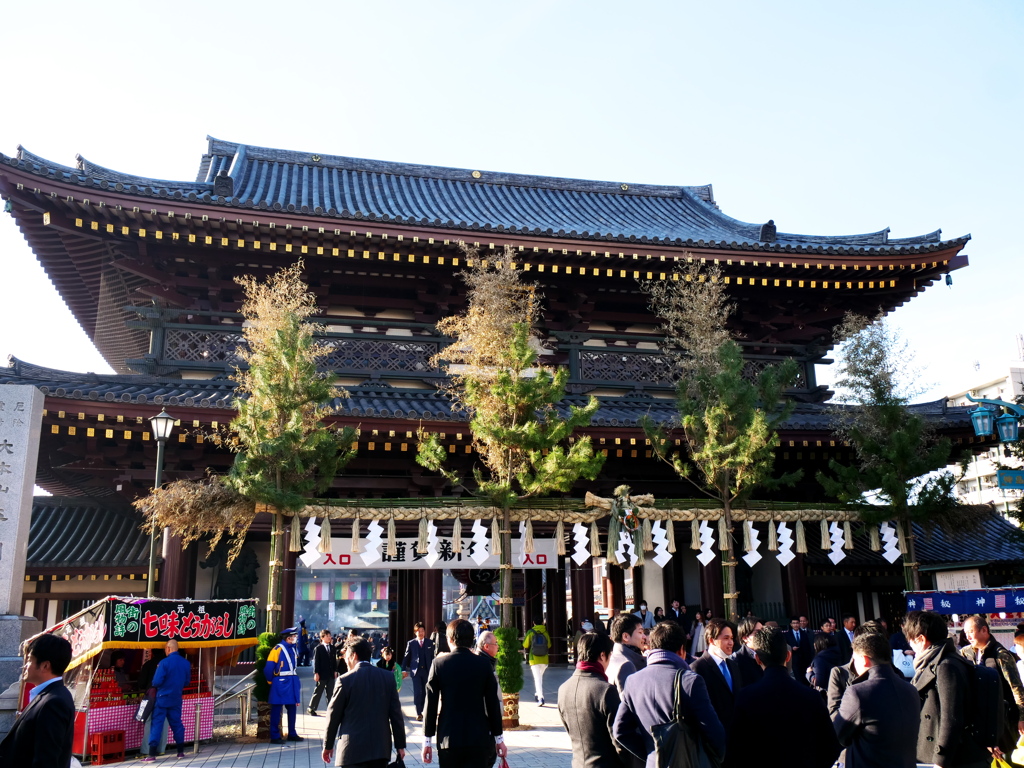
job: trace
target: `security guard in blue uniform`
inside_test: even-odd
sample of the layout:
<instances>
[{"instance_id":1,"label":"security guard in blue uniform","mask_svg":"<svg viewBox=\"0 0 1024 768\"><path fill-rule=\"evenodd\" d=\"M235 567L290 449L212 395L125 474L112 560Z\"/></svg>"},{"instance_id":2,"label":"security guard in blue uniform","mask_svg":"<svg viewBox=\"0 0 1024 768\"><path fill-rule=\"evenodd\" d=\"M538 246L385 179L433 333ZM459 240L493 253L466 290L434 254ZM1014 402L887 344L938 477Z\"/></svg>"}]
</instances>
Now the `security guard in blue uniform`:
<instances>
[{"instance_id":1,"label":"security guard in blue uniform","mask_svg":"<svg viewBox=\"0 0 1024 768\"><path fill-rule=\"evenodd\" d=\"M297 706L301 701L301 686L297 671L298 662L296 645L299 632L297 627L291 627L281 631L282 641L271 650L264 668L264 674L270 686L269 702L271 706L271 718L270 722L271 744L284 744L288 741L299 742L305 740L296 733ZM286 707L288 712L289 734L286 741L282 736L280 726L282 706Z\"/></svg>"}]
</instances>

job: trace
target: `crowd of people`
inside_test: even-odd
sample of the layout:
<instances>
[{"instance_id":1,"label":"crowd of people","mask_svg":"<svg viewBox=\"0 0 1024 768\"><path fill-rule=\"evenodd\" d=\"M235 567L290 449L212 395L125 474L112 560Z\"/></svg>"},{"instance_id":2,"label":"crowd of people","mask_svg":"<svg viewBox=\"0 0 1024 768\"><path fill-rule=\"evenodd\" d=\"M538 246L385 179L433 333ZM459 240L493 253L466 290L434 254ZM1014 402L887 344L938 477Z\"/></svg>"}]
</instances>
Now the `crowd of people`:
<instances>
[{"instance_id":1,"label":"crowd of people","mask_svg":"<svg viewBox=\"0 0 1024 768\"><path fill-rule=\"evenodd\" d=\"M1024 692L1021 681L1022 662L993 638L985 615L966 620L962 649L951 635L945 617L922 610L909 613L899 631L890 635L883 620L858 624L854 616L843 616L840 625L827 619L817 632L809 628L806 617L794 616L787 630L749 615L738 623L700 613L688 622L685 608L673 602L666 620L646 628L647 608L613 617L608 635L593 623L576 638L577 670L558 692L558 710L573 744L573 767L661 765L668 742L659 735L677 717L684 725L674 744L700 754L713 766L746 766L764 762L765 755L794 768L828 768L837 764L853 767L912 768L920 763L955 768L989 768L995 758L1009 761L1019 738L1024 737ZM1021 624L1014 639L1020 656L1024 659L1024 628Z\"/></svg>"}]
</instances>

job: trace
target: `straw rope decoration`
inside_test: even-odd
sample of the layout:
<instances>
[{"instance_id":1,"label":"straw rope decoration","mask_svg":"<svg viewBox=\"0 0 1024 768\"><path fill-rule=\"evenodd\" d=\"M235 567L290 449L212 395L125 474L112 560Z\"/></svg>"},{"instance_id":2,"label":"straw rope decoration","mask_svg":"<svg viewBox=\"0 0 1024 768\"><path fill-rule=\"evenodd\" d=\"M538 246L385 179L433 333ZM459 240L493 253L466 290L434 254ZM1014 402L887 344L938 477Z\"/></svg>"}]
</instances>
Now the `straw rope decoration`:
<instances>
[{"instance_id":1,"label":"straw rope decoration","mask_svg":"<svg viewBox=\"0 0 1024 768\"><path fill-rule=\"evenodd\" d=\"M500 531L500 527L497 516L492 517L491 536L491 554L498 557L502 557L502 537Z\"/></svg>"},{"instance_id":2,"label":"straw rope decoration","mask_svg":"<svg viewBox=\"0 0 1024 768\"><path fill-rule=\"evenodd\" d=\"M895 526L897 530L898 538L898 544L900 552L906 556L908 553L908 546L903 523L899 521L895 521Z\"/></svg>"},{"instance_id":3,"label":"straw rope decoration","mask_svg":"<svg viewBox=\"0 0 1024 768\"><path fill-rule=\"evenodd\" d=\"M329 516L325 515L321 524L320 539L316 550L322 554L332 554L331 545L331 526Z\"/></svg>"},{"instance_id":4,"label":"straw rope decoration","mask_svg":"<svg viewBox=\"0 0 1024 768\"><path fill-rule=\"evenodd\" d=\"M456 517L453 524L452 541L453 546L452 549L453 553L462 553L462 532L461 517Z\"/></svg>"},{"instance_id":5,"label":"straw rope decoration","mask_svg":"<svg viewBox=\"0 0 1024 768\"><path fill-rule=\"evenodd\" d=\"M854 542L851 523L848 520L843 522L844 540L844 549L852 551L854 548Z\"/></svg>"},{"instance_id":6,"label":"straw rope decoration","mask_svg":"<svg viewBox=\"0 0 1024 768\"><path fill-rule=\"evenodd\" d=\"M752 550L752 546L750 533L750 529L752 525L751 521L746 521L742 524L743 532L743 551L749 554Z\"/></svg>"},{"instance_id":7,"label":"straw rope decoration","mask_svg":"<svg viewBox=\"0 0 1024 768\"><path fill-rule=\"evenodd\" d=\"M397 547L396 524L393 516L388 519L386 553L388 557L393 558L397 556Z\"/></svg>"},{"instance_id":8,"label":"straw rope decoration","mask_svg":"<svg viewBox=\"0 0 1024 768\"><path fill-rule=\"evenodd\" d=\"M600 543L600 534L597 526L596 521L592 521L590 529L590 552L592 557L601 557L602 553Z\"/></svg>"},{"instance_id":9,"label":"straw rope decoration","mask_svg":"<svg viewBox=\"0 0 1024 768\"><path fill-rule=\"evenodd\" d=\"M871 550L876 552L881 550L881 544L879 531L879 527L876 525L868 525L869 541L869 545Z\"/></svg>"},{"instance_id":10,"label":"straw rope decoration","mask_svg":"<svg viewBox=\"0 0 1024 768\"><path fill-rule=\"evenodd\" d=\"M795 526L795 539L797 553L803 554L807 554L807 545L803 522L801 520L797 520Z\"/></svg>"},{"instance_id":11,"label":"straw rope decoration","mask_svg":"<svg viewBox=\"0 0 1024 768\"><path fill-rule=\"evenodd\" d=\"M418 531L417 552L421 554L426 554L428 550L428 538L429 534L428 523L425 513L420 519Z\"/></svg>"},{"instance_id":12,"label":"straw rope decoration","mask_svg":"<svg viewBox=\"0 0 1024 768\"><path fill-rule=\"evenodd\" d=\"M729 542L729 532L724 515L718 519L718 527L719 549L724 552L728 550Z\"/></svg>"},{"instance_id":13,"label":"straw rope decoration","mask_svg":"<svg viewBox=\"0 0 1024 768\"><path fill-rule=\"evenodd\" d=\"M534 543L534 539L532 521L528 519L525 524L523 547L523 552L526 554L533 554L535 550Z\"/></svg>"},{"instance_id":14,"label":"straw rope decoration","mask_svg":"<svg viewBox=\"0 0 1024 768\"><path fill-rule=\"evenodd\" d=\"M700 539L699 522L695 517L691 523L691 540L690 547L692 550L699 551L702 545Z\"/></svg>"},{"instance_id":15,"label":"straw rope decoration","mask_svg":"<svg viewBox=\"0 0 1024 768\"><path fill-rule=\"evenodd\" d=\"M351 553L356 554L363 552L360 542L360 520L357 516L352 522Z\"/></svg>"},{"instance_id":16,"label":"straw rope decoration","mask_svg":"<svg viewBox=\"0 0 1024 768\"><path fill-rule=\"evenodd\" d=\"M770 520L768 524L768 550L772 552L777 552L779 549L777 527L774 520Z\"/></svg>"},{"instance_id":17,"label":"straw rope decoration","mask_svg":"<svg viewBox=\"0 0 1024 768\"><path fill-rule=\"evenodd\" d=\"M674 554L676 551L675 528L673 520L669 520L667 523L667 551Z\"/></svg>"},{"instance_id":18,"label":"straw rope decoration","mask_svg":"<svg viewBox=\"0 0 1024 768\"><path fill-rule=\"evenodd\" d=\"M556 525L555 534L556 550L556 554L563 557L566 553L565 542L564 526L563 522L560 518Z\"/></svg>"},{"instance_id":19,"label":"straw rope decoration","mask_svg":"<svg viewBox=\"0 0 1024 768\"><path fill-rule=\"evenodd\" d=\"M642 551L653 551L654 548L652 536L652 531L650 519L645 517L642 522Z\"/></svg>"}]
</instances>

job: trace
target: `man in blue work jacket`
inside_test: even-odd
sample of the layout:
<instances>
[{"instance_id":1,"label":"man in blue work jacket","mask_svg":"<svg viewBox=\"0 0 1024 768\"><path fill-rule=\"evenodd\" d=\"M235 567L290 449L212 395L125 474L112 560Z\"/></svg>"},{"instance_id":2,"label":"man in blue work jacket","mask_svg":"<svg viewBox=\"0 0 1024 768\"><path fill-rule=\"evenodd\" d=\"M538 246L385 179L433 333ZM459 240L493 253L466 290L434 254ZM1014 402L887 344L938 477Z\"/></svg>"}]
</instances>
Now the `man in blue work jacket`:
<instances>
[{"instance_id":1,"label":"man in blue work jacket","mask_svg":"<svg viewBox=\"0 0 1024 768\"><path fill-rule=\"evenodd\" d=\"M181 718L183 689L189 683L191 676L191 664L178 653L178 641L171 639L165 645L166 657L159 663L151 684L157 691L150 732L149 755L142 762L155 762L161 736L167 726L165 719L169 722L174 737L178 758L184 757L184 730Z\"/></svg>"},{"instance_id":2,"label":"man in blue work jacket","mask_svg":"<svg viewBox=\"0 0 1024 768\"><path fill-rule=\"evenodd\" d=\"M282 641L271 650L264 668L264 674L270 686L269 702L271 706L270 731L272 744L282 745L289 741L299 742L305 740L296 733L297 706L301 700L301 686L297 671L298 662L296 644L299 632L297 627L290 627L281 632ZM287 708L289 734L286 741L282 736L280 726L282 705Z\"/></svg>"}]
</instances>

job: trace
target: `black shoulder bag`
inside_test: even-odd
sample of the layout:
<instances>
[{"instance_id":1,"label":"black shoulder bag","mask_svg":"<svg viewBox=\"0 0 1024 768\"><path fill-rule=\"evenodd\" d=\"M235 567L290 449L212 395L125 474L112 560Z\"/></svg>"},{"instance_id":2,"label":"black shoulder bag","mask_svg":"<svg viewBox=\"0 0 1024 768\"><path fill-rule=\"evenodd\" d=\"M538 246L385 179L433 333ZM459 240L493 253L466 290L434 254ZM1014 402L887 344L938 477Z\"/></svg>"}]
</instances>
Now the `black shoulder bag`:
<instances>
[{"instance_id":1,"label":"black shoulder bag","mask_svg":"<svg viewBox=\"0 0 1024 768\"><path fill-rule=\"evenodd\" d=\"M698 724L685 721L682 716L681 697L681 679L685 670L678 670L674 678L673 721L651 727L651 731L655 746L655 767L660 768L720 768L720 760L704 742Z\"/></svg>"}]
</instances>

